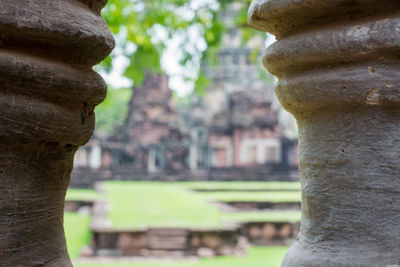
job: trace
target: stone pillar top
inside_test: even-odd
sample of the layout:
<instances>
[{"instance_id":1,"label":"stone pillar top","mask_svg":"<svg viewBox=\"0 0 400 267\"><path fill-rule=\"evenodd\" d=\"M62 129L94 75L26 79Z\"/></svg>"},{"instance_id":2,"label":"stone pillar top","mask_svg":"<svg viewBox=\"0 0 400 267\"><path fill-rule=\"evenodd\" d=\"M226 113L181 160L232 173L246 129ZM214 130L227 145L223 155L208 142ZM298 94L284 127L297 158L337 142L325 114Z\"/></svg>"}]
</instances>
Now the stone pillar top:
<instances>
[{"instance_id":1,"label":"stone pillar top","mask_svg":"<svg viewBox=\"0 0 400 267\"><path fill-rule=\"evenodd\" d=\"M300 0L255 0L252 5L249 12L249 23L257 29L276 34L279 41L271 45L266 51L263 58L263 64L272 73L279 78L276 91L284 107L297 117L319 109L327 110L360 105L399 105L400 97L397 90L393 85L397 83L399 69L397 65L397 56L400 52L400 17L398 12L400 8L400 2L392 0L375 1L371 0L358 0L350 1L328 0L321 1L317 0L304 1ZM394 66L387 69L387 65Z\"/></svg>"},{"instance_id":2,"label":"stone pillar top","mask_svg":"<svg viewBox=\"0 0 400 267\"><path fill-rule=\"evenodd\" d=\"M60 1L48 0L32 0L28 1L16 0L11 1L7 0L0 0L0 41L1 39L0 47L11 47L15 48L19 46L24 49L29 46L31 52L45 48L51 57L61 57L62 61L69 62L80 65L91 66L97 64L109 54L115 45L114 40L105 22L98 13L90 11L88 6L79 4L77 0L64 0ZM90 3L104 3L104 0L92 1ZM52 51L57 49L57 53Z\"/></svg>"},{"instance_id":3,"label":"stone pillar top","mask_svg":"<svg viewBox=\"0 0 400 267\"><path fill-rule=\"evenodd\" d=\"M92 68L109 54L114 46L113 38L100 14L100 9L107 1L49 0L0 0L0 191L0 265L5 267L20 266L72 267L65 241L63 224L64 200L69 181L76 149L87 142L92 134L95 122L94 107L106 97L106 84Z\"/></svg>"},{"instance_id":4,"label":"stone pillar top","mask_svg":"<svg viewBox=\"0 0 400 267\"><path fill-rule=\"evenodd\" d=\"M103 7L107 4L108 0L77 0L79 1L86 5L97 13L100 14L101 11Z\"/></svg>"},{"instance_id":5,"label":"stone pillar top","mask_svg":"<svg viewBox=\"0 0 400 267\"><path fill-rule=\"evenodd\" d=\"M309 27L318 27L322 25L338 21L342 23L347 20L354 20L352 19L374 16L382 16L383 13L396 13L400 7L400 2L395 0L337 0L254 0L249 11L249 24L254 28L258 30L268 32L275 35L279 39L287 35L292 34L298 31L303 31Z\"/></svg>"},{"instance_id":6,"label":"stone pillar top","mask_svg":"<svg viewBox=\"0 0 400 267\"><path fill-rule=\"evenodd\" d=\"M101 77L92 70L92 66L104 59L111 51L114 46L114 40L103 18L91 8L103 6L107 1L88 1L66 0L61 1L47 0L0 0L0 105L3 109L2 117L7 119L9 123L2 123L0 130L0 143L8 144L16 142L23 142L28 143L39 140L49 144L68 144L72 146L85 144L91 136L94 126L94 119L93 108L103 100L106 95L106 85Z\"/></svg>"}]
</instances>

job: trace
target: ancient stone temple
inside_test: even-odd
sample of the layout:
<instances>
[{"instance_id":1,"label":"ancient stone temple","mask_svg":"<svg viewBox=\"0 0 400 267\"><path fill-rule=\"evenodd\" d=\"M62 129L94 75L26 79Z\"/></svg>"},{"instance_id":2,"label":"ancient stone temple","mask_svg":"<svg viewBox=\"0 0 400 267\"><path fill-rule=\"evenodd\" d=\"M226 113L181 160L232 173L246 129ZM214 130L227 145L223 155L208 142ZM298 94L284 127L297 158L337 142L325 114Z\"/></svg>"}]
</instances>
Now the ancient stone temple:
<instances>
[{"instance_id":1,"label":"ancient stone temple","mask_svg":"<svg viewBox=\"0 0 400 267\"><path fill-rule=\"evenodd\" d=\"M243 4L235 3L222 15L224 20L227 31L223 39L217 60L217 64L206 62L203 66L203 71L211 81L211 85L208 89L204 99L196 98L190 105L191 109L184 112L193 115L184 121L190 124L192 140L198 141L205 136L208 149L204 150L204 142L200 142L200 147L193 153L194 148L192 147L191 168L195 169L198 165L202 166L205 158L209 167L216 168L222 168L250 166L268 164L279 164L283 166L297 166L297 142L295 126L287 127L280 119L282 110L273 93L273 77L269 74L263 80L260 75L261 66L252 60L252 56L257 55L265 40L264 36L256 36L243 45L242 37L243 31L234 25L233 19ZM197 111L200 107L204 108L202 114Z\"/></svg>"},{"instance_id":2,"label":"ancient stone temple","mask_svg":"<svg viewBox=\"0 0 400 267\"><path fill-rule=\"evenodd\" d=\"M130 102L128 115L124 125L107 138L99 139L94 138L88 146L80 150L76 157L75 180L85 181L89 177L96 179L184 180L188 179L203 180L211 179L288 180L296 179L297 159L297 140L295 127L286 127L280 119L281 108L273 96L273 76L262 79L260 75L260 67L251 58L260 53L257 49L263 46L266 39L262 36L255 37L246 44L242 44L242 31L234 28L231 14L241 7L233 5L232 9L224 15L227 27L221 48L218 54L218 63L204 62L202 69L211 82L205 97L192 96L188 103L174 103L168 84L168 76L161 74L148 75L142 87L134 89L133 97ZM269 170L265 176L265 169Z\"/></svg>"},{"instance_id":3,"label":"ancient stone temple","mask_svg":"<svg viewBox=\"0 0 400 267\"><path fill-rule=\"evenodd\" d=\"M145 80L143 86L134 89L133 95L129 103L129 109L127 117L124 124L116 129L111 135L106 138L93 138L88 146L80 150L76 157L77 166L82 167L89 167L93 169L104 168L110 168L114 166L128 167L140 172L145 171L151 173L163 170L179 171L185 168L184 163L186 150L182 143L182 135L179 128L179 118L172 100L172 93L168 86L168 77L163 74L150 74Z\"/></svg>"},{"instance_id":4,"label":"ancient stone temple","mask_svg":"<svg viewBox=\"0 0 400 267\"><path fill-rule=\"evenodd\" d=\"M146 170L151 173L162 170L178 171L184 169L185 149L181 142L182 140L182 135L179 128L179 119L172 98L172 93L168 86L168 76L161 74L152 74L147 76L142 87L135 89L129 105L129 111L124 125L107 140L112 150L114 144L122 144L121 149L113 150L113 155L112 162L108 162L108 166L115 165L129 166L137 168L139 170Z\"/></svg>"},{"instance_id":5,"label":"ancient stone temple","mask_svg":"<svg viewBox=\"0 0 400 267\"><path fill-rule=\"evenodd\" d=\"M265 42L265 38L260 36L254 37L246 45L242 44L242 31L235 26L232 20L234 12L241 8L240 2L232 5L230 10L223 15L227 29L227 33L224 37L221 49L218 56L219 65L204 65L205 72L212 82L207 94L205 101L209 139L209 144L211 151L211 165L215 167L247 166L270 163L281 163L287 165L297 165L295 134L289 135L284 135L279 119L280 106L275 101L273 91L273 79L270 75L266 77L267 81L260 78L258 62L251 61L252 54L258 54L258 50Z\"/></svg>"}]
</instances>

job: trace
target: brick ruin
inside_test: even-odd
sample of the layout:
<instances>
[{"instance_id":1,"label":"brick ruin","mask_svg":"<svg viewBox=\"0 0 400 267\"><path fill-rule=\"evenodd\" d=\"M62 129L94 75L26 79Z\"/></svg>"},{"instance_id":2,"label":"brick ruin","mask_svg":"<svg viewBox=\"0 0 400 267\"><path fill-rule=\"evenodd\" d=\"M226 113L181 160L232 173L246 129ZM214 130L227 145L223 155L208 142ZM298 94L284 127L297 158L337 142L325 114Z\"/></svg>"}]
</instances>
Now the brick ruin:
<instances>
[{"instance_id":1,"label":"brick ruin","mask_svg":"<svg viewBox=\"0 0 400 267\"><path fill-rule=\"evenodd\" d=\"M228 28L218 55L218 64L204 63L202 69L211 82L205 97L192 96L187 103L174 103L171 91L168 86L168 76L161 74L149 74L141 88L136 88L129 104L129 111L124 125L107 138L94 137L86 147L80 149L75 158L75 169L72 176L72 186L90 186L95 181L112 179L135 180L297 180L297 138L294 124L287 126L287 120L281 120L282 109L274 97L272 75L268 86L260 76L260 67L251 60L253 53L263 46L264 38L253 38L245 47L241 43L242 31L235 28L227 15L226 24Z\"/></svg>"},{"instance_id":2,"label":"brick ruin","mask_svg":"<svg viewBox=\"0 0 400 267\"><path fill-rule=\"evenodd\" d=\"M94 232L94 237L92 241L92 254L86 256L111 256L161 257L178 258L183 257L194 256L210 258L215 256L238 255L244 255L247 249L250 244L261 246L280 245L284 245L296 238L299 231L299 223L287 223L256 222L252 223L246 223L236 227L224 229L194 229L172 228L159 228L139 230L98 230Z\"/></svg>"},{"instance_id":3,"label":"brick ruin","mask_svg":"<svg viewBox=\"0 0 400 267\"><path fill-rule=\"evenodd\" d=\"M282 111L273 93L273 78L268 76L269 83L260 76L260 67L251 60L264 43L264 37L254 38L245 46L241 45L242 31L233 27L232 17L227 14L225 20L228 28L218 55L218 65L208 61L203 62L202 71L210 79L210 85L204 97L194 95L181 102L175 102L168 84L168 77L163 74L148 74L142 86L134 89L125 123L106 138L94 137L89 144L78 152L75 159L75 169L72 175L72 187L92 187L96 181L112 180L181 181L187 180L250 181L297 180L297 140L295 127L282 118ZM90 228L93 234L91 245L81 256L86 257L172 257L212 257L220 255L244 255L249 245L286 245L296 239L300 226L298 222L272 220L268 218L253 221L224 223L215 228L170 228L143 227L138 229L122 229L113 227L107 217L108 203L104 198L90 203L71 201L67 203L66 209L79 212L82 207L90 207L92 216ZM273 209L278 210L300 210L300 202L258 202L234 201L225 203L212 203L229 212ZM97 189L101 192L101 183L97 183Z\"/></svg>"}]
</instances>

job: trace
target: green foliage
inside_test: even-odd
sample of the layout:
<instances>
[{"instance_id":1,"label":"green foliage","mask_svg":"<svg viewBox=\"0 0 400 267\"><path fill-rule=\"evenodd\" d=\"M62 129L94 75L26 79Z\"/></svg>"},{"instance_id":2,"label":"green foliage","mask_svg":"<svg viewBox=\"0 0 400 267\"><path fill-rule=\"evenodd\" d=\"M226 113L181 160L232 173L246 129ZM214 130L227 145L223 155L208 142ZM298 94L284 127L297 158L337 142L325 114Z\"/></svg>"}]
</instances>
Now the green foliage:
<instances>
[{"instance_id":1,"label":"green foliage","mask_svg":"<svg viewBox=\"0 0 400 267\"><path fill-rule=\"evenodd\" d=\"M211 83L210 79L207 78L203 72L200 72L198 79L196 80L195 87L195 93L200 96L205 96L207 89L210 85Z\"/></svg>"},{"instance_id":2,"label":"green foliage","mask_svg":"<svg viewBox=\"0 0 400 267\"><path fill-rule=\"evenodd\" d=\"M190 33L196 26L208 48L215 46L220 42L223 31L223 25L220 21L218 15L218 5L212 2L204 4L200 1L192 0L153 0L149 1L145 0L110 0L102 15L106 20L113 34L116 35L117 47L110 57L102 65L104 70L109 71L114 58L121 55L127 57L130 61L129 65L126 69L124 75L132 81L137 88L142 84L145 75L150 72L162 72L160 60L166 47L165 43L177 35L182 36L182 57L181 64L185 66L190 66L193 62L194 55L204 51L198 51L198 48L188 45L187 41L190 37Z\"/></svg>"},{"instance_id":3,"label":"green foliage","mask_svg":"<svg viewBox=\"0 0 400 267\"><path fill-rule=\"evenodd\" d=\"M112 130L118 125L122 125L126 117L128 110L128 103L132 95L133 90L128 88L122 88L120 89L109 89L105 101L96 107L96 130L100 131L104 131L108 132Z\"/></svg>"},{"instance_id":4,"label":"green foliage","mask_svg":"<svg viewBox=\"0 0 400 267\"><path fill-rule=\"evenodd\" d=\"M122 56L128 59L128 65L125 69L123 75L131 81L136 88L140 87L148 74L162 72L161 59L170 40L179 37L180 43L180 55L176 55L184 69L195 70L199 69L198 63L217 64L217 55L221 41L226 29L221 16L222 12L232 3L240 3L244 5L235 16L234 23L243 30L243 43L260 33L247 27L247 12L252 0L213 0L207 1L197 0L110 0L102 14L115 37L117 45L111 55L99 65L96 69L105 72L110 72L115 64L115 59ZM128 99L132 95L122 91L110 90L105 103L96 109L97 118L96 129L102 131L110 131L118 124L122 123L126 116ZM187 73L182 73L183 78L193 82L195 86L195 93L202 96L210 85L209 79L199 70L199 74ZM200 36L193 39L193 32L197 32Z\"/></svg>"},{"instance_id":5,"label":"green foliage","mask_svg":"<svg viewBox=\"0 0 400 267\"><path fill-rule=\"evenodd\" d=\"M112 71L115 58L121 56L129 59L129 63L124 72L124 76L130 80L137 87L141 86L147 74L152 73L162 72L161 59L166 47L166 42L177 36L181 37L181 57L180 64L186 68L192 68L205 51L201 50L195 43L189 41L191 32L195 30L199 32L208 49L219 44L224 28L218 17L218 4L211 2L206 4L196 0L109 0L108 4L102 14L116 39L117 45L111 55L98 66L97 70L108 72ZM111 131L117 124L121 124L126 117L128 101L132 94L128 89L114 90L110 89L105 102L96 108L96 129L102 131ZM198 82L203 83L205 77ZM194 77L184 77L189 80Z\"/></svg>"},{"instance_id":6,"label":"green foliage","mask_svg":"<svg viewBox=\"0 0 400 267\"><path fill-rule=\"evenodd\" d=\"M180 62L183 66L192 67L196 56L200 55L200 58L215 56L215 48L218 48L226 28L221 18L221 12L234 2L244 4L239 13L235 15L235 25L243 29L243 40L247 41L259 33L247 27L247 12L252 0L220 0L208 1L194 0L110 0L102 14L116 38L117 42L117 47L108 59L101 64L103 70L107 71L111 70L113 59L120 55L127 57L130 61L124 75L135 83L138 88L142 83L147 72L162 72L160 60L166 47L165 43L178 35L182 37L181 48L182 55ZM190 35L193 30L199 31L206 45L206 50L202 50L194 44L189 43Z\"/></svg>"}]
</instances>

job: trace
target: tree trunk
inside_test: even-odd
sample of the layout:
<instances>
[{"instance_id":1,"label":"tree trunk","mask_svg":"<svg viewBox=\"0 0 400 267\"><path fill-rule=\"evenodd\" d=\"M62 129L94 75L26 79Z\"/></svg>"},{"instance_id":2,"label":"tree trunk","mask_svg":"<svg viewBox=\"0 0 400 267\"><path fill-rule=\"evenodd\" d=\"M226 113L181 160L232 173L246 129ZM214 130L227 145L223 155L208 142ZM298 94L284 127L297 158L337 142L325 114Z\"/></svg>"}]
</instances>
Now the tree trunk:
<instances>
[{"instance_id":1,"label":"tree trunk","mask_svg":"<svg viewBox=\"0 0 400 267\"><path fill-rule=\"evenodd\" d=\"M283 106L295 116L298 122L300 140L299 165L302 188L302 213L301 230L297 240L286 255L283 266L386 266L400 264L400 74L399 56L400 48L400 2L396 0L311 0L307 1L291 0L255 0L250 10L249 21L254 28L276 34L278 41L268 48L264 57L264 65L279 78L276 92Z\"/></svg>"},{"instance_id":2,"label":"tree trunk","mask_svg":"<svg viewBox=\"0 0 400 267\"><path fill-rule=\"evenodd\" d=\"M57 1L51 0L0 0L0 194L0 266L72 266L66 247L63 226L63 215L64 199L76 149L87 142L91 135L94 127L94 107L104 99L106 87L101 77L92 71L92 67L109 54L114 45L112 37L99 12L105 1L101 0L84 1L70 0Z\"/></svg>"}]
</instances>

